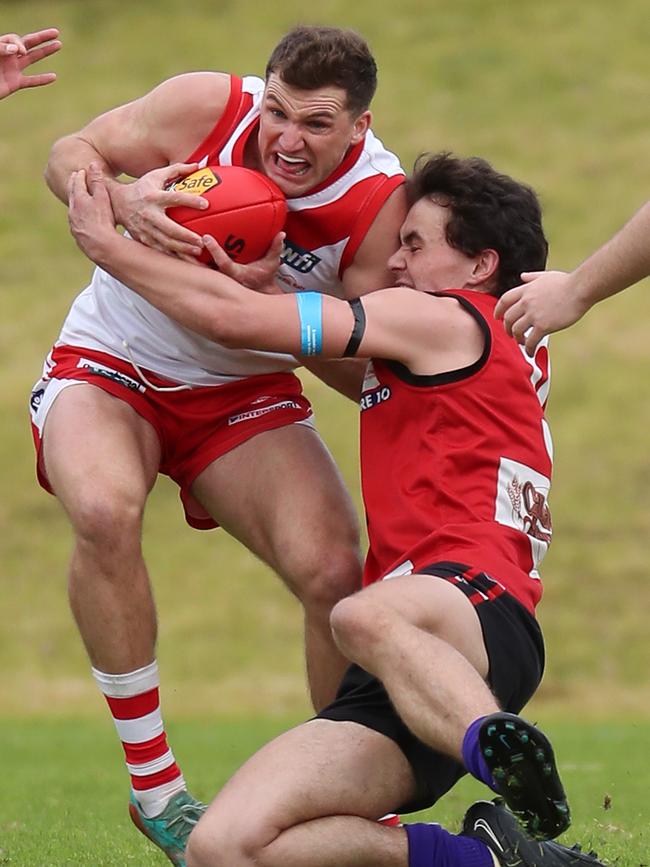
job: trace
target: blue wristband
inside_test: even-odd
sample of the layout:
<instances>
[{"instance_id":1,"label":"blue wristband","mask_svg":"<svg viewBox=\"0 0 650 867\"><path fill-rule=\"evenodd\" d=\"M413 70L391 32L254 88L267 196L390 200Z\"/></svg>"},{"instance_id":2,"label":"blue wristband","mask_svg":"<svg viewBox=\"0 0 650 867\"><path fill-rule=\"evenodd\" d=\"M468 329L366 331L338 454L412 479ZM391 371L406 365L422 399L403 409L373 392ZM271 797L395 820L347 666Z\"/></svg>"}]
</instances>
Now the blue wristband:
<instances>
[{"instance_id":1,"label":"blue wristband","mask_svg":"<svg viewBox=\"0 0 650 867\"><path fill-rule=\"evenodd\" d=\"M308 356L320 354L322 350L322 294L315 292L297 292L295 296L297 302L301 333L301 354Z\"/></svg>"}]
</instances>

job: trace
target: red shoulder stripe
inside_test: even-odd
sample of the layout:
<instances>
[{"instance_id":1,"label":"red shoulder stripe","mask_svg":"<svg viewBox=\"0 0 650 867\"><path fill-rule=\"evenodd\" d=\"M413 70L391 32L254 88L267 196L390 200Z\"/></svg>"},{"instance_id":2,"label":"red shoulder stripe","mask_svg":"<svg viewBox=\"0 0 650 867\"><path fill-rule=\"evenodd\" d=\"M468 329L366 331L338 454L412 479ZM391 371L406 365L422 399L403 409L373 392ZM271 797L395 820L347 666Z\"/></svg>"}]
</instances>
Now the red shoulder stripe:
<instances>
[{"instance_id":1,"label":"red shoulder stripe","mask_svg":"<svg viewBox=\"0 0 650 867\"><path fill-rule=\"evenodd\" d=\"M386 196L405 179L401 175L388 179L383 175L365 178L354 185L339 198L325 205L303 208L296 210L291 210L291 199L288 200L289 210L286 225L287 237L295 243L308 250L336 244L343 240L358 234L357 222L362 221L364 231L359 233L359 241L386 198L380 194L384 184L386 188ZM367 207L369 211L366 218Z\"/></svg>"},{"instance_id":2,"label":"red shoulder stripe","mask_svg":"<svg viewBox=\"0 0 650 867\"><path fill-rule=\"evenodd\" d=\"M221 151L232 131L236 123L250 108L252 104L252 96L242 92L242 79L231 74L230 79L230 94L224 111L209 134L185 161L189 163L201 161L208 154L211 158Z\"/></svg>"},{"instance_id":3,"label":"red shoulder stripe","mask_svg":"<svg viewBox=\"0 0 650 867\"><path fill-rule=\"evenodd\" d=\"M379 176L379 183L369 193L366 201L362 206L356 217L352 233L341 258L339 269L340 278L352 262L373 221L393 191L405 182L405 176L400 174L389 178Z\"/></svg>"},{"instance_id":4,"label":"red shoulder stripe","mask_svg":"<svg viewBox=\"0 0 650 867\"><path fill-rule=\"evenodd\" d=\"M244 166L244 154L246 146L253 132L257 130L259 126L259 116L256 116L245 130L240 135L234 145L232 152L232 164Z\"/></svg>"}]
</instances>

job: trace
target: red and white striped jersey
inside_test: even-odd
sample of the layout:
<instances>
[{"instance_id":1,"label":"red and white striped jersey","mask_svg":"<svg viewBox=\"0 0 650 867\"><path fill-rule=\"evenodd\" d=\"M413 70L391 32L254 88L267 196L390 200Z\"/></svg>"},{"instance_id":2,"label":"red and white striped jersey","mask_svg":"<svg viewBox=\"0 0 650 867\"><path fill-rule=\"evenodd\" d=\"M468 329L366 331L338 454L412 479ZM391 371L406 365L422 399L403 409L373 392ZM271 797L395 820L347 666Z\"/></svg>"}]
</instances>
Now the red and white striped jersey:
<instances>
[{"instance_id":1,"label":"red and white striped jersey","mask_svg":"<svg viewBox=\"0 0 650 867\"><path fill-rule=\"evenodd\" d=\"M453 296L475 318L485 337L482 357L466 368L431 376L416 376L400 363L374 359L369 364L362 394L361 443L362 482L370 544L364 575L364 584L394 575L411 573L439 561L457 562L487 573L533 613L542 591L537 568L551 541L552 529L548 500L552 467L552 438L543 412L549 389L549 365L546 341L531 358L492 316L497 298L473 291L457 290L434 294Z\"/></svg>"},{"instance_id":2,"label":"red and white striped jersey","mask_svg":"<svg viewBox=\"0 0 650 867\"><path fill-rule=\"evenodd\" d=\"M59 342L110 353L174 381L200 386L217 385L247 376L290 370L299 365L293 356L239 349L228 349L177 324L104 270L97 268L90 284L76 299L62 329ZM341 279L377 214L389 196L405 179L398 158L386 149L369 130L363 141L349 151L341 164L327 180L305 195L288 201L287 238L279 276L286 291L312 290L340 296L342 291ZM261 78L231 76L231 93L223 114L207 137L185 161L206 164L243 165L246 142L257 133L264 82Z\"/></svg>"}]
</instances>

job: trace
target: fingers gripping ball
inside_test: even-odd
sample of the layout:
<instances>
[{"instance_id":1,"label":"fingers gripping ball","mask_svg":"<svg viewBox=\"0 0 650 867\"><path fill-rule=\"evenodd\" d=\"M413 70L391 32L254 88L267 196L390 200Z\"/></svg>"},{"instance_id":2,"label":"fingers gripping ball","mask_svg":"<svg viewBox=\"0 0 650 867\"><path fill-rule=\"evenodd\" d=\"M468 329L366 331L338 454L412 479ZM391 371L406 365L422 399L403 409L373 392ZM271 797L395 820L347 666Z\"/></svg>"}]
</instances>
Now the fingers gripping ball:
<instances>
[{"instance_id":1,"label":"fingers gripping ball","mask_svg":"<svg viewBox=\"0 0 650 867\"><path fill-rule=\"evenodd\" d=\"M244 264L263 258L276 234L283 229L287 212L286 199L281 190L266 176L253 170L238 166L208 166L174 182L169 189L203 196L209 203L209 207L203 210L180 206L167 209L168 216L180 224L200 235L211 234L231 258L238 263ZM212 260L210 255L205 249L198 260L211 264Z\"/></svg>"}]
</instances>

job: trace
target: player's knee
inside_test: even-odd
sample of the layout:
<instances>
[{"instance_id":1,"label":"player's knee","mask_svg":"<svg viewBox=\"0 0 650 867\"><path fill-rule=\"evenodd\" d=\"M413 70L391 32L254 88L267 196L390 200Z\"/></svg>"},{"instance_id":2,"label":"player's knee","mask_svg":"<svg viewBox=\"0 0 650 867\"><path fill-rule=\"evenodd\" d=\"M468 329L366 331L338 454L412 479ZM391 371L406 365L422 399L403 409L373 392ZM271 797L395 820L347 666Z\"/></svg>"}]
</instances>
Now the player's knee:
<instances>
[{"instance_id":1,"label":"player's knee","mask_svg":"<svg viewBox=\"0 0 650 867\"><path fill-rule=\"evenodd\" d=\"M368 600L364 593L357 593L338 602L333 609L330 618L330 625L335 641L343 653L351 659L355 659L357 649L366 651L371 648L374 642L381 642L385 632L387 624L383 608L375 603Z\"/></svg>"},{"instance_id":2,"label":"player's knee","mask_svg":"<svg viewBox=\"0 0 650 867\"><path fill-rule=\"evenodd\" d=\"M132 495L117 497L102 491L88 491L78 498L72 514L72 519L76 535L79 543L94 547L109 547L115 550L121 550L139 540L143 513L143 504L140 499Z\"/></svg>"},{"instance_id":3,"label":"player's knee","mask_svg":"<svg viewBox=\"0 0 650 867\"><path fill-rule=\"evenodd\" d=\"M232 867L236 865L240 867L246 867L263 863L258 859L259 848L251 845L239 835L236 827L224 828L216 827L213 821L210 825L204 821L197 825L190 835L186 851L186 867Z\"/></svg>"},{"instance_id":4,"label":"player's knee","mask_svg":"<svg viewBox=\"0 0 650 867\"><path fill-rule=\"evenodd\" d=\"M314 551L311 557L303 558L289 582L303 605L309 611L325 611L325 617L338 601L360 589L361 581L361 560L359 550L351 546L336 546L325 551Z\"/></svg>"},{"instance_id":5,"label":"player's knee","mask_svg":"<svg viewBox=\"0 0 650 867\"><path fill-rule=\"evenodd\" d=\"M362 568L360 554L356 549L346 548L336 551L326 552L324 557L322 553L318 565L314 564L304 583L304 594L302 600L305 605L329 610L341 600L359 590L361 585L361 576Z\"/></svg>"},{"instance_id":6,"label":"player's knee","mask_svg":"<svg viewBox=\"0 0 650 867\"><path fill-rule=\"evenodd\" d=\"M212 832L208 832L200 823L194 829L189 837L186 849L186 867L216 867L227 863L224 859L226 855L227 845L223 850L218 847L219 840Z\"/></svg>"}]
</instances>

